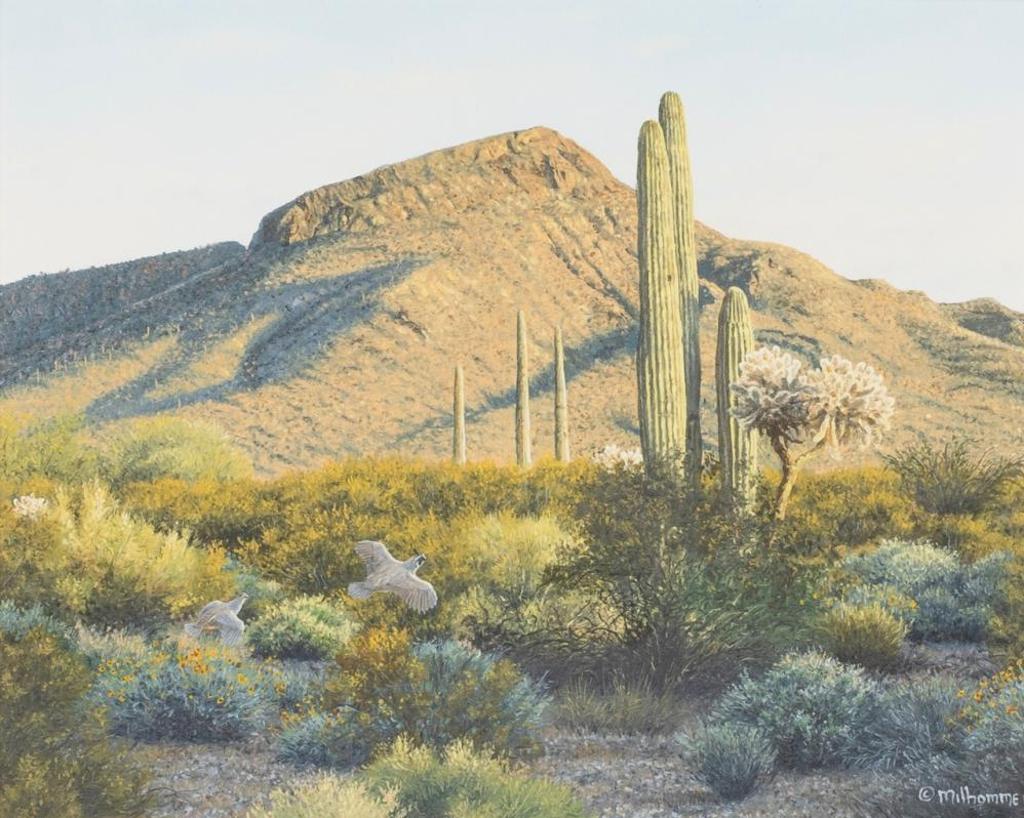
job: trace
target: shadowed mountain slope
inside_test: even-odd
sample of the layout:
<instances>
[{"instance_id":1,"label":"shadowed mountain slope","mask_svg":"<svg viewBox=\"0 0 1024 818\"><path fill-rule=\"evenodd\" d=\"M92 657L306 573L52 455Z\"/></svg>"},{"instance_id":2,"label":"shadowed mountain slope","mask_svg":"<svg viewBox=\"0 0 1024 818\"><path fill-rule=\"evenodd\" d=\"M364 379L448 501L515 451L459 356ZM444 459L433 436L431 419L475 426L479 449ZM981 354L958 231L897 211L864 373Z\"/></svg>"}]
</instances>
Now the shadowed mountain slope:
<instances>
[{"instance_id":1,"label":"shadowed mountain slope","mask_svg":"<svg viewBox=\"0 0 1024 818\"><path fill-rule=\"evenodd\" d=\"M633 362L637 295L635 194L581 147L552 131L536 127L443 150L306 193L264 217L247 249L232 243L78 272L34 277L0 288L1 408L38 415L77 410L98 426L162 412L218 422L245 447L265 474L355 452L445 456L449 448L452 367L465 366L470 458L513 458L515 312L525 310L532 345L534 453L551 453L553 432L552 330L564 326L573 449L579 453L612 442L636 446ZM757 337L810 358L833 351L881 368L899 402L893 441L961 432L1000 445L1024 441L1024 354L1019 335L1024 317L989 301L947 306L876 281L848 281L802 253L779 245L733 240L698 224L702 306L705 431L712 434L714 327L722 288L737 284L750 294Z\"/></svg>"}]
</instances>

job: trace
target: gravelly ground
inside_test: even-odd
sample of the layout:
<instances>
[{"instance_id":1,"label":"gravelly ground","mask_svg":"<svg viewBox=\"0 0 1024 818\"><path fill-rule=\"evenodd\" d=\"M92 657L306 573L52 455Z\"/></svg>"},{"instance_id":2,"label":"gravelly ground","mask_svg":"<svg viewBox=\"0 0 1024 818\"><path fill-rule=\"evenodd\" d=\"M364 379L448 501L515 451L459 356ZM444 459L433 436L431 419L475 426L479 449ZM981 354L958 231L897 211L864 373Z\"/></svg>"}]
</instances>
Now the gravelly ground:
<instances>
[{"instance_id":1,"label":"gravelly ground","mask_svg":"<svg viewBox=\"0 0 1024 818\"><path fill-rule=\"evenodd\" d=\"M899 779L839 770L811 774L781 773L741 803L723 803L698 782L682 760L671 737L586 735L553 730L545 739L546 754L529 765L532 772L570 785L599 818L670 818L696 816L715 818L858 818L869 814L861 805L868 796L894 794L900 786ZM138 745L137 754L152 768L162 804L155 818L242 818L252 804L265 802L271 789L300 784L315 774L277 761L265 737L251 742L229 745L178 744ZM904 680L939 674L964 681L991 673L995 667L983 648L965 645L922 645L909 647ZM692 729L709 703L703 698L692 701L693 706L676 727Z\"/></svg>"},{"instance_id":2,"label":"gravelly ground","mask_svg":"<svg viewBox=\"0 0 1024 818\"><path fill-rule=\"evenodd\" d=\"M672 818L676 816L712 816L724 818L754 818L831 816L847 818L864 815L856 805L875 784L870 776L839 771L812 775L781 774L740 804L724 804L695 780L678 756L670 739L632 736L581 736L555 733L547 740L547 755L531 764L531 771L570 785L599 818ZM313 774L276 761L268 747L255 744L243 745L161 744L139 748L140 756L152 765L162 802L157 818L241 818L252 804L264 802L269 792L279 786L299 784Z\"/></svg>"}]
</instances>

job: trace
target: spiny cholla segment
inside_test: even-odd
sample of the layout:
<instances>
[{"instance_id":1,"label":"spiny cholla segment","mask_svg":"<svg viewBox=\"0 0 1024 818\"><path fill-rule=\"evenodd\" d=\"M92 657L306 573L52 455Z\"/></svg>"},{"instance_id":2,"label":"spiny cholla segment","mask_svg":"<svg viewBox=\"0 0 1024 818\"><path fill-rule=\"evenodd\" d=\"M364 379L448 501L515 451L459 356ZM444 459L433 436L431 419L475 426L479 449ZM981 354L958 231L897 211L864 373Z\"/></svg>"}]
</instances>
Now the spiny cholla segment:
<instances>
[{"instance_id":1,"label":"spiny cholla segment","mask_svg":"<svg viewBox=\"0 0 1024 818\"><path fill-rule=\"evenodd\" d=\"M858 436L865 445L872 443L875 438L888 429L895 407L895 401L889 393L880 374L871 366L863 362L855 364L837 355L822 359L817 370L807 373L806 382L812 390L813 396L809 406L808 424L815 432L814 441L824 440L833 447L843 445Z\"/></svg>"},{"instance_id":2,"label":"spiny cholla segment","mask_svg":"<svg viewBox=\"0 0 1024 818\"><path fill-rule=\"evenodd\" d=\"M740 363L740 378L731 386L735 401L732 414L744 425L791 442L799 441L807 423L812 392L802 375L801 361L776 346L756 348Z\"/></svg>"},{"instance_id":3,"label":"spiny cholla segment","mask_svg":"<svg viewBox=\"0 0 1024 818\"><path fill-rule=\"evenodd\" d=\"M800 360L776 347L760 347L745 358L740 367L741 378L732 386L736 401L733 413L742 424L790 442L798 442L810 433L814 443L825 442L832 446L843 446L856 437L869 445L888 427L896 405L878 372L866 363L855 364L837 355L822 359L818 369L804 373Z\"/></svg>"},{"instance_id":4,"label":"spiny cholla segment","mask_svg":"<svg viewBox=\"0 0 1024 818\"><path fill-rule=\"evenodd\" d=\"M44 498L38 497L34 495L24 495L13 499L13 507L14 513L18 516L34 519L40 516L48 507L48 501Z\"/></svg>"}]
</instances>

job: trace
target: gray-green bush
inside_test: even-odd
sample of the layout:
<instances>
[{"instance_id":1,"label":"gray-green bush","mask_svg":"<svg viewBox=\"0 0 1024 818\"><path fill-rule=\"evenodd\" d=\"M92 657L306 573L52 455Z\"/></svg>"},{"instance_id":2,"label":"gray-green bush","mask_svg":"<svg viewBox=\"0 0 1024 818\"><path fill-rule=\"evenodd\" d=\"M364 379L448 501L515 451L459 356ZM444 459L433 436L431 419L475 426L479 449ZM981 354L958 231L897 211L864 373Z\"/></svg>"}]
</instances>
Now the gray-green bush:
<instances>
[{"instance_id":1,"label":"gray-green bush","mask_svg":"<svg viewBox=\"0 0 1024 818\"><path fill-rule=\"evenodd\" d=\"M777 749L762 731L747 724L730 722L704 726L695 736L680 736L684 756L693 764L698 778L724 800L738 800L746 797L766 778L773 772L776 759Z\"/></svg>"},{"instance_id":2,"label":"gray-green bush","mask_svg":"<svg viewBox=\"0 0 1024 818\"><path fill-rule=\"evenodd\" d=\"M759 729L777 752L780 765L802 769L834 766L841 762L841 751L862 729L875 712L880 689L859 667L843 665L834 659L819 653L811 653L786 655L764 674L755 678L746 674L717 701L712 713L712 723L733 722Z\"/></svg>"}]
</instances>

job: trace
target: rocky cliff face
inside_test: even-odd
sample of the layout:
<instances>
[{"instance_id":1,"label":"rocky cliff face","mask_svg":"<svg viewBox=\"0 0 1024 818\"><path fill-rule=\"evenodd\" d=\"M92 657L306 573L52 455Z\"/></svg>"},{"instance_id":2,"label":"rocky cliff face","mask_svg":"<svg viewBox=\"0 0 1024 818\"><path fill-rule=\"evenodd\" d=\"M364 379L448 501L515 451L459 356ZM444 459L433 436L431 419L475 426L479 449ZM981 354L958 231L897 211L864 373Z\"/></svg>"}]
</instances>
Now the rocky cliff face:
<instances>
[{"instance_id":1,"label":"rocky cliff face","mask_svg":"<svg viewBox=\"0 0 1024 818\"><path fill-rule=\"evenodd\" d=\"M573 447L578 453L611 442L635 446L634 336L637 288L635 195L580 146L552 131L537 127L443 150L306 193L264 217L246 252L238 245L217 245L155 276L158 258L54 277L42 290L31 279L1 288L4 389L0 409L78 409L99 426L146 414L171 413L217 421L244 445L266 473L356 452L446 456L449 447L451 369L458 362L465 367L469 458L513 458L515 310L525 310L532 349L535 454L550 454L553 434L552 332L556 323L564 327ZM1024 442L1024 351L1003 331L988 332L968 315L878 282L846 280L804 254L783 246L732 240L699 224L706 428L712 431L714 326L722 289L733 284L748 291L758 340L784 346L808 358L834 352L871 363L885 372L899 402L895 440L963 432L1001 443ZM70 321L69 304L84 305Z\"/></svg>"}]
</instances>

